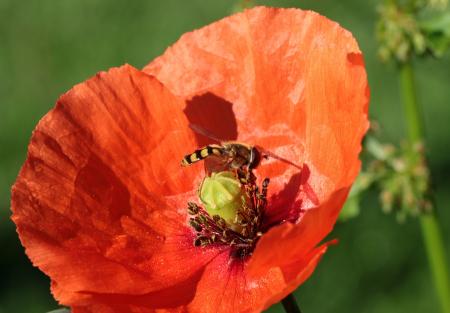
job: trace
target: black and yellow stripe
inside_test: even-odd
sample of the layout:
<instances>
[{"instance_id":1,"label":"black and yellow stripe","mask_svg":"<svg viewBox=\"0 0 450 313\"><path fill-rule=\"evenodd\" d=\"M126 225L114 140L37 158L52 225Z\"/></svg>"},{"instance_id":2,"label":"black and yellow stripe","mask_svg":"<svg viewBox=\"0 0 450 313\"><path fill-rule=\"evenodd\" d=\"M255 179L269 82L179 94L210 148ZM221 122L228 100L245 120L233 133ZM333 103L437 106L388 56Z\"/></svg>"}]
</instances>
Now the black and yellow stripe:
<instances>
[{"instance_id":1,"label":"black and yellow stripe","mask_svg":"<svg viewBox=\"0 0 450 313\"><path fill-rule=\"evenodd\" d=\"M196 150L192 153L188 155L185 156L181 162L183 166L188 166L194 163L204 159L212 155L221 156L223 148L221 146L215 145L209 145L197 150Z\"/></svg>"}]
</instances>

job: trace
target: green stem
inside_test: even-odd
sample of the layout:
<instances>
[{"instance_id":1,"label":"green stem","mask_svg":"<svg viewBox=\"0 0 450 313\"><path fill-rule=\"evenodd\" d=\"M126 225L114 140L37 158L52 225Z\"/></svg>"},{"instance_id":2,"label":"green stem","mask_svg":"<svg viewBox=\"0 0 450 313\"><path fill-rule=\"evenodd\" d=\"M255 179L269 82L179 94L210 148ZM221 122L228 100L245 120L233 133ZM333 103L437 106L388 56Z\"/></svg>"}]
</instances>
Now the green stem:
<instances>
[{"instance_id":1,"label":"green stem","mask_svg":"<svg viewBox=\"0 0 450 313\"><path fill-rule=\"evenodd\" d=\"M403 96L404 110L406 119L408 134L409 139L411 143L415 143L423 140L424 135L424 131L422 115L421 109L418 104L415 86L415 81L414 74L411 62L407 62L400 65L400 74L402 94Z\"/></svg>"},{"instance_id":2,"label":"green stem","mask_svg":"<svg viewBox=\"0 0 450 313\"><path fill-rule=\"evenodd\" d=\"M443 313L450 313L450 285L448 267L445 252L444 243L438 220L434 213L422 214L420 220L422 234L425 245L431 271L433 276L434 282ZM400 72L401 86L409 141L413 144L424 140L424 130L422 113L418 103L415 86L414 73L411 61L400 64Z\"/></svg>"},{"instance_id":3,"label":"green stem","mask_svg":"<svg viewBox=\"0 0 450 313\"><path fill-rule=\"evenodd\" d=\"M444 244L438 221L434 214L425 214L420 219L422 232L424 239L428 257L438 295L441 303L442 312L450 313L450 287L446 257L444 248Z\"/></svg>"},{"instance_id":4,"label":"green stem","mask_svg":"<svg viewBox=\"0 0 450 313\"><path fill-rule=\"evenodd\" d=\"M296 301L295 297L292 293L287 296L281 301L284 309L286 313L301 313L301 311Z\"/></svg>"}]
</instances>

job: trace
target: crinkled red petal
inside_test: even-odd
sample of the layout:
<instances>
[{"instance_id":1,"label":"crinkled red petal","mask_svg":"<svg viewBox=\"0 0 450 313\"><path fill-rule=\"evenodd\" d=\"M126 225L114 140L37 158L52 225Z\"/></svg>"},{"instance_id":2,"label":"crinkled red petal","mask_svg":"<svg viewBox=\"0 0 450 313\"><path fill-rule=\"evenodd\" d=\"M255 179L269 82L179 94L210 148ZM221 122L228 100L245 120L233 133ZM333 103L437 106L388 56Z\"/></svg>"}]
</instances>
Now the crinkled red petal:
<instances>
[{"instance_id":1,"label":"crinkled red petal","mask_svg":"<svg viewBox=\"0 0 450 313\"><path fill-rule=\"evenodd\" d=\"M174 301L164 309L155 309L149 312L149 307L145 301L141 301L136 297L117 297L106 300L103 295L98 295L92 305L78 308L73 313L129 313L162 312L174 313L181 312L223 313L234 312L260 312L284 298L311 275L327 248L328 243L313 250L306 255L282 269L274 268L256 277L248 273L247 262L240 260L231 260L228 251L218 255L206 268L197 286L197 291L193 300L187 305L177 306L177 299L171 299ZM182 296L182 290L179 295Z\"/></svg>"},{"instance_id":2,"label":"crinkled red petal","mask_svg":"<svg viewBox=\"0 0 450 313\"><path fill-rule=\"evenodd\" d=\"M184 284L186 301L194 296L195 286L206 264L219 252L214 249L199 250L193 247L193 233L187 225L186 200L195 197L195 189L201 178L201 173L183 171L179 163L187 149L195 149L195 144L187 125L188 121L182 111L183 103L165 89L157 80L129 66L123 66L98 75L75 87L59 99L56 107L42 119L33 134L25 163L12 190L13 219L27 254L35 264L53 280L53 292L62 303L71 304L88 293L140 295L169 291L178 284Z\"/></svg>"},{"instance_id":3,"label":"crinkled red petal","mask_svg":"<svg viewBox=\"0 0 450 313\"><path fill-rule=\"evenodd\" d=\"M330 232L360 167L358 156L361 149L361 140L368 127L367 115L369 96L367 79L362 55L353 36L337 24L313 12L294 9L281 9L258 7L224 19L201 29L186 34L160 57L146 66L144 71L157 77L174 93L188 98L199 99L206 96L212 101L203 103L203 112L215 116L220 103L229 103L232 108L232 120L228 117L212 126L201 120L196 121L201 127L220 130L234 121L237 140L261 146L283 158L302 165L302 169L269 157L256 171L259 178L270 177L268 213L270 221L288 219L297 212L302 217L296 226L288 222L273 228L260 239L249 266L252 273L260 275L273 268L282 267L307 254ZM224 133L233 136L233 132L229 130Z\"/></svg>"}]
</instances>

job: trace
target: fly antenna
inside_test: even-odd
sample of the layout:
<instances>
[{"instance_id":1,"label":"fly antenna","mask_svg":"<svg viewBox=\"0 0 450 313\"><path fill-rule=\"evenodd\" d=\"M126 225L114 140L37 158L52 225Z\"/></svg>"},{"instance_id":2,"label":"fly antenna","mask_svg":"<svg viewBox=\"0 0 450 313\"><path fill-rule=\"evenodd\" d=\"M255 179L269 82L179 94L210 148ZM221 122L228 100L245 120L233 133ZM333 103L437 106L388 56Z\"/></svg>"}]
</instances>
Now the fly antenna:
<instances>
[{"instance_id":1,"label":"fly antenna","mask_svg":"<svg viewBox=\"0 0 450 313\"><path fill-rule=\"evenodd\" d=\"M289 160L279 156L271 152L261 148L262 147L258 147L258 148L261 152L263 158L267 159L269 157L273 158L290 165L297 168L301 170L303 169L303 166L295 163Z\"/></svg>"}]
</instances>

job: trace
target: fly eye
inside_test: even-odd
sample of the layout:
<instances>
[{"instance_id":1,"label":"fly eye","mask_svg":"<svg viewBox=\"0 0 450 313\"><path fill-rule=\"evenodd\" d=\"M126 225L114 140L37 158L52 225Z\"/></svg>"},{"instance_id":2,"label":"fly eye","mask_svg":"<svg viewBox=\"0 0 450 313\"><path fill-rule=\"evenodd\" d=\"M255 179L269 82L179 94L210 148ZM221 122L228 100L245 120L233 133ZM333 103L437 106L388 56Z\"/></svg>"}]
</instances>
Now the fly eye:
<instances>
[{"instance_id":1,"label":"fly eye","mask_svg":"<svg viewBox=\"0 0 450 313\"><path fill-rule=\"evenodd\" d=\"M260 154L258 150L254 147L252 147L250 151L250 156L248 166L251 169L256 168L259 164L261 155Z\"/></svg>"}]
</instances>

